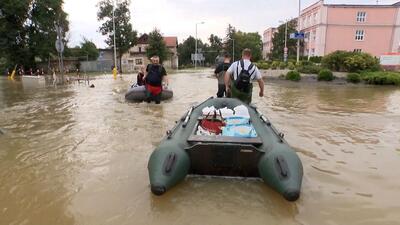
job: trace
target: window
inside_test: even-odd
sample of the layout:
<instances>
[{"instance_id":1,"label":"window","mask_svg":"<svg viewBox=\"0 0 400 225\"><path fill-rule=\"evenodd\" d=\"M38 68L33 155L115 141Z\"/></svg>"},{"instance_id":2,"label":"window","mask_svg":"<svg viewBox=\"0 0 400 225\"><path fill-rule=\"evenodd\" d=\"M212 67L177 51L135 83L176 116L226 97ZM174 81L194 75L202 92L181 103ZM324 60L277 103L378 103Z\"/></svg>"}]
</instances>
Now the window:
<instances>
[{"instance_id":1,"label":"window","mask_svg":"<svg viewBox=\"0 0 400 225\"><path fill-rule=\"evenodd\" d=\"M314 30L312 34L313 40L314 42L316 39L316 30Z\"/></svg>"},{"instance_id":2,"label":"window","mask_svg":"<svg viewBox=\"0 0 400 225\"><path fill-rule=\"evenodd\" d=\"M362 49L354 49L353 52L357 53L361 53L362 51Z\"/></svg>"},{"instance_id":3,"label":"window","mask_svg":"<svg viewBox=\"0 0 400 225\"><path fill-rule=\"evenodd\" d=\"M303 18L302 27L305 28L306 26L306 18L305 17Z\"/></svg>"},{"instance_id":4,"label":"window","mask_svg":"<svg viewBox=\"0 0 400 225\"><path fill-rule=\"evenodd\" d=\"M364 39L364 30L356 30L355 40L359 41L363 41Z\"/></svg>"},{"instance_id":5,"label":"window","mask_svg":"<svg viewBox=\"0 0 400 225\"><path fill-rule=\"evenodd\" d=\"M357 22L365 22L366 20L366 12L358 12L357 15L357 19L356 17Z\"/></svg>"},{"instance_id":6,"label":"window","mask_svg":"<svg viewBox=\"0 0 400 225\"><path fill-rule=\"evenodd\" d=\"M140 46L139 48L139 53L143 52L142 51L142 48Z\"/></svg>"},{"instance_id":7,"label":"window","mask_svg":"<svg viewBox=\"0 0 400 225\"><path fill-rule=\"evenodd\" d=\"M142 65L143 63L142 59L140 58L136 59L135 60L135 64L138 65Z\"/></svg>"},{"instance_id":8,"label":"window","mask_svg":"<svg viewBox=\"0 0 400 225\"><path fill-rule=\"evenodd\" d=\"M129 53L131 57L135 55L136 54L132 51L129 52Z\"/></svg>"},{"instance_id":9,"label":"window","mask_svg":"<svg viewBox=\"0 0 400 225\"><path fill-rule=\"evenodd\" d=\"M311 49L311 56L315 56L315 49L313 49L315 48Z\"/></svg>"}]
</instances>

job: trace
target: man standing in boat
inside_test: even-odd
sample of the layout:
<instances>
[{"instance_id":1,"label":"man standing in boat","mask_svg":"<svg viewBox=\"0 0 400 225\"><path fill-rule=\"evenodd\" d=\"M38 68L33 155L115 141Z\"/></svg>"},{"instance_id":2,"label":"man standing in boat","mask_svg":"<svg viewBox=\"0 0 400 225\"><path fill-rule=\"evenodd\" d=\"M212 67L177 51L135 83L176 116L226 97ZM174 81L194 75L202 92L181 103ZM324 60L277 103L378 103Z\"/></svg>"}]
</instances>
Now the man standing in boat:
<instances>
[{"instance_id":1,"label":"man standing in boat","mask_svg":"<svg viewBox=\"0 0 400 225\"><path fill-rule=\"evenodd\" d=\"M262 97L264 96L264 82L262 79L262 75L258 69L250 60L252 56L250 49L247 48L242 51L242 59L233 63L229 68L225 74L225 80L226 92L233 98L237 98L242 101L248 104L251 103L252 97L252 90L253 88L252 81L256 80L258 82L260 89L259 96Z\"/></svg>"},{"instance_id":2,"label":"man standing in boat","mask_svg":"<svg viewBox=\"0 0 400 225\"><path fill-rule=\"evenodd\" d=\"M226 96L226 91L224 79L225 73L231 65L231 59L229 55L225 53L224 57L224 61L218 65L214 72L215 76L217 77L218 83L218 88L217 97L220 98Z\"/></svg>"},{"instance_id":3,"label":"man standing in boat","mask_svg":"<svg viewBox=\"0 0 400 225\"><path fill-rule=\"evenodd\" d=\"M160 64L160 60L159 56L154 56L150 59L152 63L147 66L145 75L143 79L145 80L146 93L147 97L147 102L149 103L153 100L154 100L156 104L160 104L161 98L163 81L167 87L168 86L168 82L167 75L165 68Z\"/></svg>"}]
</instances>

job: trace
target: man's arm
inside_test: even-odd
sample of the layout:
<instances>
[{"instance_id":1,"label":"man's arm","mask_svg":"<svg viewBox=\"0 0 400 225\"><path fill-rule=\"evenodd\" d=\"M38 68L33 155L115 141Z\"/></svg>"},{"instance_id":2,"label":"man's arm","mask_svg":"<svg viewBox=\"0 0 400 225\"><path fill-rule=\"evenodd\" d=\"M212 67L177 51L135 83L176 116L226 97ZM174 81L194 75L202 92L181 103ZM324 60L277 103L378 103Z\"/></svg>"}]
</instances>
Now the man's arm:
<instances>
[{"instance_id":1,"label":"man's arm","mask_svg":"<svg viewBox=\"0 0 400 225\"><path fill-rule=\"evenodd\" d=\"M265 96L264 95L264 88L265 84L262 78L260 79L257 80L257 81L259 85L260 90L259 95L261 97Z\"/></svg>"}]
</instances>

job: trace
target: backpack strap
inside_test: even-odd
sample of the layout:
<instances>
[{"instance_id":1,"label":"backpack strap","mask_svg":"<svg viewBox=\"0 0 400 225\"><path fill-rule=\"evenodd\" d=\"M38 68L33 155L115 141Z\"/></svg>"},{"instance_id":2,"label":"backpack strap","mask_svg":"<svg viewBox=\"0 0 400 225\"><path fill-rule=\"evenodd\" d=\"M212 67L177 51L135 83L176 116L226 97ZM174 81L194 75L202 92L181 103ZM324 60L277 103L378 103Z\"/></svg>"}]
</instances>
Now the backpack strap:
<instances>
[{"instance_id":1,"label":"backpack strap","mask_svg":"<svg viewBox=\"0 0 400 225\"><path fill-rule=\"evenodd\" d=\"M244 69L244 60L240 60L240 64L243 71Z\"/></svg>"},{"instance_id":2,"label":"backpack strap","mask_svg":"<svg viewBox=\"0 0 400 225\"><path fill-rule=\"evenodd\" d=\"M254 64L251 63L248 68L248 71L251 71L252 68L253 70ZM255 70L255 68L252 73L249 75L252 76L254 74Z\"/></svg>"}]
</instances>

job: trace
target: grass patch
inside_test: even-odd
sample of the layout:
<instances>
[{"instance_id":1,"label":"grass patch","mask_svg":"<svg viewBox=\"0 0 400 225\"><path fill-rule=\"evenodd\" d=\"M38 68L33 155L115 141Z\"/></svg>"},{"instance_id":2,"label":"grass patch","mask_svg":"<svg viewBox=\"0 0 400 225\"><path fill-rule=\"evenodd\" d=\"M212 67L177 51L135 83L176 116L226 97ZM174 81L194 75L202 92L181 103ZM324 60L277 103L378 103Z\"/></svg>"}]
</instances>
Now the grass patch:
<instances>
[{"instance_id":1,"label":"grass patch","mask_svg":"<svg viewBox=\"0 0 400 225\"><path fill-rule=\"evenodd\" d=\"M346 80L351 83L357 83L361 82L361 78L360 74L356 73L350 73L348 74L347 75Z\"/></svg>"}]
</instances>

